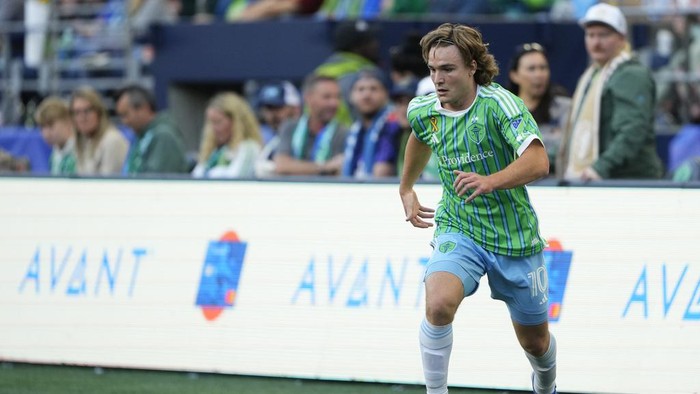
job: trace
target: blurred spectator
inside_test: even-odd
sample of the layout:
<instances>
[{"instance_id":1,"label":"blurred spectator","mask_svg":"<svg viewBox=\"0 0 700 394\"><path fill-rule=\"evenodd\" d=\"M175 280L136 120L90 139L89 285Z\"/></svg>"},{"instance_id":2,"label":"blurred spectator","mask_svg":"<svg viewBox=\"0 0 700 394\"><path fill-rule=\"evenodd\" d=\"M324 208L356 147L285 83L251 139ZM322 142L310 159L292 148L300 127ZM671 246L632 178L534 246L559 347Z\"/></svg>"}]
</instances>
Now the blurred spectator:
<instances>
[{"instance_id":1,"label":"blurred spectator","mask_svg":"<svg viewBox=\"0 0 700 394\"><path fill-rule=\"evenodd\" d=\"M16 157L11 154L0 147L0 173L12 172L13 173L21 173L28 172L30 168L29 160L24 157Z\"/></svg>"},{"instance_id":2,"label":"blurred spectator","mask_svg":"<svg viewBox=\"0 0 700 394\"><path fill-rule=\"evenodd\" d=\"M42 101L37 108L35 115L36 123L40 126L41 130L42 136L47 143L53 147L50 159L51 169L51 175L72 175L76 173L75 134L68 105L61 99L54 96L50 96Z\"/></svg>"},{"instance_id":3,"label":"blurred spectator","mask_svg":"<svg viewBox=\"0 0 700 394\"><path fill-rule=\"evenodd\" d=\"M274 159L276 174L287 175L339 175L342 168L344 147L347 130L335 120L341 98L339 84L334 78L326 76L310 75L303 85L303 95L305 106L305 112L297 122L290 123L282 132L280 139L280 145Z\"/></svg>"},{"instance_id":4,"label":"blurred spectator","mask_svg":"<svg viewBox=\"0 0 700 394\"><path fill-rule=\"evenodd\" d=\"M403 42L390 48L390 76L393 83L396 84L409 80L417 80L429 76L429 71L422 56L420 44L421 34L410 30L404 37Z\"/></svg>"},{"instance_id":5,"label":"blurred spectator","mask_svg":"<svg viewBox=\"0 0 700 394\"><path fill-rule=\"evenodd\" d=\"M114 59L136 60L143 64L149 64L154 58L153 48L148 42L149 28L155 23L175 23L178 19L181 6L180 0L111 0L103 1L89 0L79 3L74 0L61 0L58 6L59 18L68 25L61 33L57 46L58 57L69 63L67 76L78 77L97 75L122 75L123 71L110 65ZM130 33L135 40L130 41L125 39L124 33Z\"/></svg>"},{"instance_id":6,"label":"blurred spectator","mask_svg":"<svg viewBox=\"0 0 700 394\"><path fill-rule=\"evenodd\" d=\"M413 98L417 96L418 86L418 82L414 79L404 80L394 84L391 91L391 100L394 107L392 117L399 124L401 129L399 137L397 163L397 175L401 176L403 172L403 168L405 149L410 135L413 132L407 118L408 105ZM435 154L431 154L431 158L424 169L421 175L421 179L428 180L439 180L439 175L438 162ZM434 86L429 77L430 87Z\"/></svg>"},{"instance_id":7,"label":"blurred spectator","mask_svg":"<svg viewBox=\"0 0 700 394\"><path fill-rule=\"evenodd\" d=\"M81 175L116 175L121 173L129 148L129 142L119 130L111 123L106 109L98 92L88 86L74 91L69 104L74 126L77 132L76 139L77 173Z\"/></svg>"},{"instance_id":8,"label":"blurred spectator","mask_svg":"<svg viewBox=\"0 0 700 394\"><path fill-rule=\"evenodd\" d=\"M386 76L378 70L364 70L359 72L356 79L351 88L350 100L358 115L357 119L353 123L348 133L344 155L344 162L342 175L362 179L367 178L396 176L396 165L401 128L397 120L390 117L392 110L389 104L389 82Z\"/></svg>"},{"instance_id":9,"label":"blurred spectator","mask_svg":"<svg viewBox=\"0 0 700 394\"><path fill-rule=\"evenodd\" d=\"M173 23L178 21L182 5L180 0L128 0L128 13L130 25L136 35L141 36L145 35L153 24L160 23ZM124 0L109 0L110 2L115 1L120 2Z\"/></svg>"},{"instance_id":10,"label":"blurred spectator","mask_svg":"<svg viewBox=\"0 0 700 394\"><path fill-rule=\"evenodd\" d=\"M661 161L657 154L654 127L655 84L650 71L634 58L628 49L626 20L619 8L601 2L590 8L580 23L585 31L585 45L592 62L580 78L575 91L570 119L564 132L556 166L559 177L568 180L590 180L624 178L660 178L663 173Z\"/></svg>"},{"instance_id":11,"label":"blurred spectator","mask_svg":"<svg viewBox=\"0 0 700 394\"><path fill-rule=\"evenodd\" d=\"M411 129L406 116L408 104L413 97L429 94L436 90L430 77L428 68L421 52L420 41L422 34L415 32L407 32L402 43L390 49L391 77L394 84L392 91L392 100L396 108L395 114L402 126L402 131L399 138L399 148L397 162L397 175L401 176L403 168L403 162L406 144L411 133ZM437 160L435 154L431 154L431 158L421 174L421 178L427 180L439 180Z\"/></svg>"},{"instance_id":12,"label":"blurred spectator","mask_svg":"<svg viewBox=\"0 0 700 394\"><path fill-rule=\"evenodd\" d=\"M590 7L598 3L601 0L554 0L550 8L549 14L552 19L558 21L567 20L565 21L574 20L580 20L585 14Z\"/></svg>"},{"instance_id":13,"label":"blurred spectator","mask_svg":"<svg viewBox=\"0 0 700 394\"><path fill-rule=\"evenodd\" d=\"M335 78L339 84L343 100L338 111L337 119L341 124L348 125L353 122L349 107L349 99L350 85L354 78L354 74L362 69L377 68L379 57L379 51L378 26L362 20L356 21L345 21L338 23L334 31L334 42L335 52L314 70L313 74Z\"/></svg>"},{"instance_id":14,"label":"blurred spectator","mask_svg":"<svg viewBox=\"0 0 700 394\"><path fill-rule=\"evenodd\" d=\"M376 19L386 11L389 11L392 5L388 1L366 0L324 0L320 9L317 15L322 18L335 20Z\"/></svg>"},{"instance_id":15,"label":"blurred spectator","mask_svg":"<svg viewBox=\"0 0 700 394\"><path fill-rule=\"evenodd\" d=\"M700 101L696 101L692 108L694 108L693 113L693 118L690 123L683 125L671 141L669 145L669 157L668 170L669 174L673 174L674 180L688 180L688 167L692 162L694 166L700 158Z\"/></svg>"},{"instance_id":16,"label":"blurred spectator","mask_svg":"<svg viewBox=\"0 0 700 394\"><path fill-rule=\"evenodd\" d=\"M403 169L404 155L407 142L412 130L407 118L408 103L416 96L417 84L417 80L413 79L403 79L394 83L390 95L391 100L393 107L393 112L392 117L400 126L398 152L396 166L396 172L398 176L401 176Z\"/></svg>"},{"instance_id":17,"label":"blurred spectator","mask_svg":"<svg viewBox=\"0 0 700 394\"><path fill-rule=\"evenodd\" d=\"M24 26L25 30L24 53L24 63L25 67L34 69L39 67L46 58L47 46L48 26L51 16L51 6L47 1L35 0L26 0L24 4Z\"/></svg>"},{"instance_id":18,"label":"blurred spectator","mask_svg":"<svg viewBox=\"0 0 700 394\"><path fill-rule=\"evenodd\" d=\"M270 83L265 85L259 90L257 103L259 108L259 112L262 122L261 129L263 137L263 142L266 144L274 137L278 135L281 127L284 123L300 116L301 108L301 98L299 93L292 83L288 81L284 81L276 83Z\"/></svg>"},{"instance_id":19,"label":"blurred spectator","mask_svg":"<svg viewBox=\"0 0 700 394\"><path fill-rule=\"evenodd\" d=\"M20 21L23 19L24 9L24 4L25 0L5 0L0 3L0 21Z\"/></svg>"},{"instance_id":20,"label":"blurred spectator","mask_svg":"<svg viewBox=\"0 0 700 394\"><path fill-rule=\"evenodd\" d=\"M421 175L421 179L435 181L439 180L439 165L436 153L431 153L431 156ZM435 93L436 89L432 79L430 75L428 75L419 80L416 85L415 96L422 96ZM401 155L402 161L405 148L405 144L401 148ZM408 138L407 134L406 138Z\"/></svg>"},{"instance_id":21,"label":"blurred spectator","mask_svg":"<svg viewBox=\"0 0 700 394\"><path fill-rule=\"evenodd\" d=\"M458 0L433 0L428 2L429 3L427 12L432 14L453 15L459 14L468 15L476 14L479 15L496 13L500 11L499 6L502 1L492 0L472 0L468 1Z\"/></svg>"},{"instance_id":22,"label":"blurred spectator","mask_svg":"<svg viewBox=\"0 0 700 394\"><path fill-rule=\"evenodd\" d=\"M24 33L15 31L5 33L0 41L0 50L4 58L2 62L2 74L9 81L9 77L12 64L13 61L23 56L24 48ZM6 87L0 97L0 125L12 125L20 123L23 113L21 95L17 90ZM24 16L24 6L25 0L6 0L0 2L0 24L8 28L16 24L23 24Z\"/></svg>"},{"instance_id":23,"label":"blurred spectator","mask_svg":"<svg viewBox=\"0 0 700 394\"><path fill-rule=\"evenodd\" d=\"M435 92L435 87L433 82L430 76L427 76L418 81L417 89L416 92L416 96L421 96L429 94Z\"/></svg>"},{"instance_id":24,"label":"blurred spectator","mask_svg":"<svg viewBox=\"0 0 700 394\"><path fill-rule=\"evenodd\" d=\"M157 113L155 100L151 92L139 85L130 85L121 89L117 93L116 111L122 122L134 131L137 138L132 145L123 171L125 174L134 175L149 173L182 173L189 172L181 133L176 124L165 112Z\"/></svg>"},{"instance_id":25,"label":"blurred spectator","mask_svg":"<svg viewBox=\"0 0 700 394\"><path fill-rule=\"evenodd\" d=\"M411 17L416 18L421 16L428 10L428 0L390 0L385 3L390 3L384 7L384 12L386 13L388 8L388 15L391 16Z\"/></svg>"},{"instance_id":26,"label":"blurred spectator","mask_svg":"<svg viewBox=\"0 0 700 394\"><path fill-rule=\"evenodd\" d=\"M216 6L216 13L228 21L252 21L272 19L288 16L301 15L309 15L318 11L322 4L323 0L219 0Z\"/></svg>"},{"instance_id":27,"label":"blurred spectator","mask_svg":"<svg viewBox=\"0 0 700 394\"><path fill-rule=\"evenodd\" d=\"M663 114L669 116L669 123L676 124L683 124L692 121L692 103L700 102L700 84L687 82L688 77L700 75L700 16L696 15L673 16L671 25L674 38L674 50L670 55L667 65L659 69L659 73L666 74L666 78L661 78L658 91L659 107Z\"/></svg>"},{"instance_id":28,"label":"blurred spectator","mask_svg":"<svg viewBox=\"0 0 700 394\"><path fill-rule=\"evenodd\" d=\"M208 105L206 111L206 119L202 135L198 162L192 173L194 177L225 178L246 178L253 177L255 173L255 163L262 146L262 138L259 124L253 111L245 100L237 94L232 92L226 92L215 95Z\"/></svg>"},{"instance_id":29,"label":"blurred spectator","mask_svg":"<svg viewBox=\"0 0 700 394\"><path fill-rule=\"evenodd\" d=\"M550 167L550 174L554 175L554 166L561 139L561 133L565 125L571 106L571 100L567 95L564 88L552 84L549 63L544 47L537 43L527 43L518 46L510 61L509 68L509 90L523 100L525 105L531 113L539 128L549 157Z\"/></svg>"},{"instance_id":30,"label":"blurred spectator","mask_svg":"<svg viewBox=\"0 0 700 394\"><path fill-rule=\"evenodd\" d=\"M274 156L279 146L280 140L279 136L283 127L288 123L298 119L301 114L301 98L299 93L292 83L288 81L283 81L279 83L272 83L264 85L258 93L258 98L259 114L262 120L261 130L263 135L264 146L256 164L256 176L261 177L269 176L275 173Z\"/></svg>"},{"instance_id":31,"label":"blurred spectator","mask_svg":"<svg viewBox=\"0 0 700 394\"><path fill-rule=\"evenodd\" d=\"M213 21L218 0L181 0L181 6L179 15L181 19L189 20L195 23L208 23Z\"/></svg>"},{"instance_id":32,"label":"blurred spectator","mask_svg":"<svg viewBox=\"0 0 700 394\"><path fill-rule=\"evenodd\" d=\"M464 15L494 15L496 14L514 17L519 15L538 12L549 12L555 0L471 0L467 1L461 0L429 0L427 12L432 14L453 15L459 14Z\"/></svg>"}]
</instances>

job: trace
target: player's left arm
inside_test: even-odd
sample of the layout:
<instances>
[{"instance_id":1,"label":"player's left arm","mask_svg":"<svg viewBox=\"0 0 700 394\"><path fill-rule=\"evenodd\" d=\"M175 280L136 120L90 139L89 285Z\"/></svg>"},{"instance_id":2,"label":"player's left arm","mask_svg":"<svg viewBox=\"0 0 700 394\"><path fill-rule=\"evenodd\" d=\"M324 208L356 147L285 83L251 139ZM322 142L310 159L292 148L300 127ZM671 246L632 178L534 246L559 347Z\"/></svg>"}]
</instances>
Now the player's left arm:
<instances>
[{"instance_id":1,"label":"player's left arm","mask_svg":"<svg viewBox=\"0 0 700 394\"><path fill-rule=\"evenodd\" d=\"M456 178L453 184L459 196L465 195L470 190L474 190L465 201L468 202L480 195L493 192L495 190L508 189L524 185L548 175L549 171L549 160L544 146L540 139L533 139L518 158L502 170L486 176L471 172L454 171Z\"/></svg>"},{"instance_id":2,"label":"player's left arm","mask_svg":"<svg viewBox=\"0 0 700 394\"><path fill-rule=\"evenodd\" d=\"M478 196L498 190L507 189L518 187L547 176L549 172L549 160L536 123L522 102L518 102L521 110L521 114L508 118L504 112L500 114L500 126L502 135L508 143L519 155L516 159L503 169L489 175L483 175L471 172L454 171L456 178L453 185L458 195L462 196L471 191L465 202L469 202Z\"/></svg>"}]
</instances>

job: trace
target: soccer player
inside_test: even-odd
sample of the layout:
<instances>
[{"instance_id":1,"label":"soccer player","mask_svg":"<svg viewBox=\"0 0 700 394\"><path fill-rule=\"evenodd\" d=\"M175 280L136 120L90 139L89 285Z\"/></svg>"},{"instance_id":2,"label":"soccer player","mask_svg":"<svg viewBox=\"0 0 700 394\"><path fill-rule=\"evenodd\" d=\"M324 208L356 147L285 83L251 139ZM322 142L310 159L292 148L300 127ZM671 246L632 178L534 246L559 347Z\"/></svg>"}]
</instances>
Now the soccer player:
<instances>
[{"instance_id":1,"label":"soccer player","mask_svg":"<svg viewBox=\"0 0 700 394\"><path fill-rule=\"evenodd\" d=\"M480 33L471 27L457 24L443 24L423 37L421 41L422 53L436 89L436 93L414 98L408 106L408 118L413 131L407 144L400 193L407 221L417 228L433 227L430 219L434 217L436 225L432 254L425 271L426 305L425 317L420 326L419 342L428 394L447 394L447 374L453 339L452 324L456 311L462 300L476 292L481 277L487 274L493 298L506 302L516 335L533 369L532 380L533 389L537 394L555 392L556 343L548 328L548 285L543 253L545 243L539 234L538 221L524 185L548 175L549 162L537 125L521 100L492 81L498 70L494 57L489 53ZM432 151L437 155L443 192L437 211L421 205L413 188Z\"/></svg>"}]
</instances>

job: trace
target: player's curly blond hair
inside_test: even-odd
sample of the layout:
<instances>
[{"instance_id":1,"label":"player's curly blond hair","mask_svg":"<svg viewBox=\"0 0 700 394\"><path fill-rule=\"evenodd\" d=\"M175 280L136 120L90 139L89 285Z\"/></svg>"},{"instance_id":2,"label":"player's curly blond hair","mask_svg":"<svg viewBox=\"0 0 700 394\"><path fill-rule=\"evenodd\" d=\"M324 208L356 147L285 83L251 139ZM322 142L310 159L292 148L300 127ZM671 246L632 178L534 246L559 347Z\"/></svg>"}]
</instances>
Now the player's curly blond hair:
<instances>
[{"instance_id":1,"label":"player's curly blond hair","mask_svg":"<svg viewBox=\"0 0 700 394\"><path fill-rule=\"evenodd\" d=\"M489 85L498 74L499 70L494 56L488 52L488 43L484 43L481 33L477 30L471 27L459 24L445 23L426 34L420 41L424 62L428 63L429 54L431 49L435 47L443 47L454 45L457 47L467 67L471 67L471 61L474 60L478 66L474 76L476 83L480 85Z\"/></svg>"}]
</instances>

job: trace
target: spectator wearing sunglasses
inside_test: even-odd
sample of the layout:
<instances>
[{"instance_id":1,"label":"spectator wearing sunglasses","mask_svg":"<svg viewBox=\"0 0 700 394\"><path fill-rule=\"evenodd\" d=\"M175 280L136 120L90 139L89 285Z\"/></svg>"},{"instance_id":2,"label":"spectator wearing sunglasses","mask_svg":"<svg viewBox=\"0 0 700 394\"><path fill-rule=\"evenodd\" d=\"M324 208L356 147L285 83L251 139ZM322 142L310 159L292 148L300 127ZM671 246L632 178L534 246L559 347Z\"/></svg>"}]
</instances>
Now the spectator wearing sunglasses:
<instances>
[{"instance_id":1,"label":"spectator wearing sunglasses","mask_svg":"<svg viewBox=\"0 0 700 394\"><path fill-rule=\"evenodd\" d=\"M558 85L552 84L548 57L545 48L538 43L525 43L517 46L509 64L508 89L522 100L535 119L543 138L543 142L546 148L550 164L550 174L554 175L554 165L561 138L561 134L571 107L571 100L564 88Z\"/></svg>"}]
</instances>

